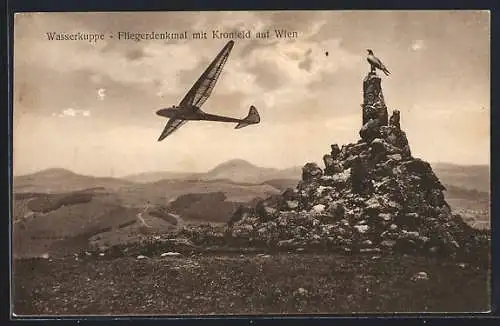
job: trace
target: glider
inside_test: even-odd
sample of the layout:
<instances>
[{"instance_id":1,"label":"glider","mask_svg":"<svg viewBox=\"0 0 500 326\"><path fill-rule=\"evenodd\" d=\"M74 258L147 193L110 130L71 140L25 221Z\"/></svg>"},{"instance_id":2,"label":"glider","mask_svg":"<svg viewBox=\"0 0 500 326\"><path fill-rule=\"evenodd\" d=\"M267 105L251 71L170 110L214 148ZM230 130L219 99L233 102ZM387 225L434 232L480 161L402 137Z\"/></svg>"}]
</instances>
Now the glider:
<instances>
[{"instance_id":1,"label":"glider","mask_svg":"<svg viewBox=\"0 0 500 326\"><path fill-rule=\"evenodd\" d=\"M374 72L375 72L376 69L378 69L382 71L387 75L390 75L390 73L383 63L382 64L381 60L374 56L374 54L372 50L371 49L367 49L368 54L367 59L371 66L371 71Z\"/></svg>"},{"instance_id":2,"label":"glider","mask_svg":"<svg viewBox=\"0 0 500 326\"><path fill-rule=\"evenodd\" d=\"M163 131L158 139L159 142L164 139L178 129L187 122L191 120L197 120L227 122L237 123L235 129L239 129L250 125L260 123L260 117L258 112L254 105L250 106L249 113L245 118L241 119L205 113L200 108L210 95L226 62L234 44L234 40L230 40L224 47L215 58L181 101L179 105L161 109L156 112L156 114L169 119Z\"/></svg>"}]
</instances>

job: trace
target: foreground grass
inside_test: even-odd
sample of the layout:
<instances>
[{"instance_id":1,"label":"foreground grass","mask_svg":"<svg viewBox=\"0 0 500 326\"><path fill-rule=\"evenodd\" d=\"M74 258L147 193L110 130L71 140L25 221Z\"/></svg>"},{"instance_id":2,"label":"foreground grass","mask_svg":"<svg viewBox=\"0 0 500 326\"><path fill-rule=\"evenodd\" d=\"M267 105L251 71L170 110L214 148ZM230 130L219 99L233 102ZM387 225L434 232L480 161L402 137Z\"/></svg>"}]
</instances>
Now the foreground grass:
<instances>
[{"instance_id":1,"label":"foreground grass","mask_svg":"<svg viewBox=\"0 0 500 326\"><path fill-rule=\"evenodd\" d=\"M14 264L14 312L19 315L133 314L268 314L382 312L456 312L485 311L489 309L489 267L477 263L412 256L394 255L380 257L371 255L308 254L292 254L283 253L266 255L247 254L243 255L219 254L159 258L155 257L138 260L134 257L109 258L103 257L87 257L77 261L72 258L56 260L16 260ZM426 272L429 279L415 280L411 277L420 272Z\"/></svg>"}]
</instances>

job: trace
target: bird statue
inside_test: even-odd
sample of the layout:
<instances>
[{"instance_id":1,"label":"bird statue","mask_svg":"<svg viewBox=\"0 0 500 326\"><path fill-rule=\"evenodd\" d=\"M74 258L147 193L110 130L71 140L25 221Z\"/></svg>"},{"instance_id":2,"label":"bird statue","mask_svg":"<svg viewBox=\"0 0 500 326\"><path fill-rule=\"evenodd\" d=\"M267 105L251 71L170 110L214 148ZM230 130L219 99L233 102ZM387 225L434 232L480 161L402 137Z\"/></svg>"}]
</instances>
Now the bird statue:
<instances>
[{"instance_id":1,"label":"bird statue","mask_svg":"<svg viewBox=\"0 0 500 326\"><path fill-rule=\"evenodd\" d=\"M378 69L382 71L387 75L390 75L390 73L383 63L382 64L381 60L374 56L374 54L372 50L371 49L367 49L368 54L367 59L371 66L371 72L374 73L376 72L376 69Z\"/></svg>"}]
</instances>

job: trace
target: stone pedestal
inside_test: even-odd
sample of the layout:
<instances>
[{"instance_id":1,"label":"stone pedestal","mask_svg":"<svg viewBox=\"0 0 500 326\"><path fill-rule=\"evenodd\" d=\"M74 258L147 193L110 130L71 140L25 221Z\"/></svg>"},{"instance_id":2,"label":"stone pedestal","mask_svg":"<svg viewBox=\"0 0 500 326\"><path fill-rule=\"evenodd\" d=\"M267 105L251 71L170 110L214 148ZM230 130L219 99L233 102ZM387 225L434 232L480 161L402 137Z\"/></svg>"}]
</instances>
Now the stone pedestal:
<instances>
[{"instance_id":1,"label":"stone pedestal","mask_svg":"<svg viewBox=\"0 0 500 326\"><path fill-rule=\"evenodd\" d=\"M374 73L370 72L363 80L363 125L371 119L379 118L381 125L388 125L388 114L381 86L381 78Z\"/></svg>"},{"instance_id":2,"label":"stone pedestal","mask_svg":"<svg viewBox=\"0 0 500 326\"><path fill-rule=\"evenodd\" d=\"M381 85L381 78L371 71L363 80L363 95L362 114L362 129L360 133L361 138L365 140L370 140L378 136L380 127L388 125L388 111L385 103Z\"/></svg>"}]
</instances>

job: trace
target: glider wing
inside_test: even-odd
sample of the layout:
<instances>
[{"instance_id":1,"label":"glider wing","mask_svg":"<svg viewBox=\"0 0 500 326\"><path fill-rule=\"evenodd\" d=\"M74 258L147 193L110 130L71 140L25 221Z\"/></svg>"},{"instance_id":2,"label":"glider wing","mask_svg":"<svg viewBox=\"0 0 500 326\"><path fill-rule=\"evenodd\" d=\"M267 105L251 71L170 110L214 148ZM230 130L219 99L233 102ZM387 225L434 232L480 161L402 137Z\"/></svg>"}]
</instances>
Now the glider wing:
<instances>
[{"instance_id":1,"label":"glider wing","mask_svg":"<svg viewBox=\"0 0 500 326\"><path fill-rule=\"evenodd\" d=\"M225 63L226 62L234 44L234 40L230 40L219 53L192 87L183 99L180 104L181 107L191 107L189 106L201 107L210 95L221 73Z\"/></svg>"},{"instance_id":2,"label":"glider wing","mask_svg":"<svg viewBox=\"0 0 500 326\"><path fill-rule=\"evenodd\" d=\"M189 120L184 120L171 118L167 123L162 133L158 139L158 141L161 141L174 132L187 122Z\"/></svg>"}]
</instances>

